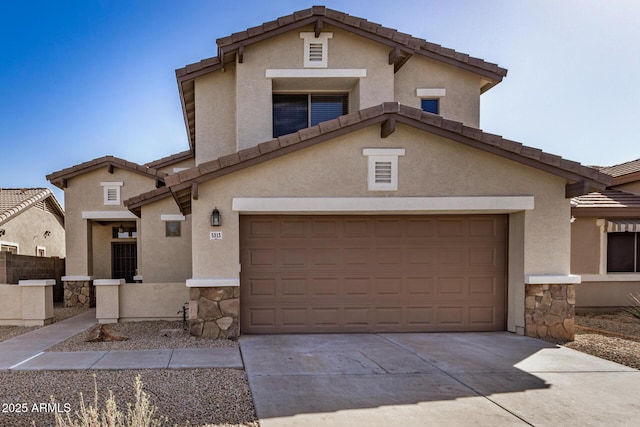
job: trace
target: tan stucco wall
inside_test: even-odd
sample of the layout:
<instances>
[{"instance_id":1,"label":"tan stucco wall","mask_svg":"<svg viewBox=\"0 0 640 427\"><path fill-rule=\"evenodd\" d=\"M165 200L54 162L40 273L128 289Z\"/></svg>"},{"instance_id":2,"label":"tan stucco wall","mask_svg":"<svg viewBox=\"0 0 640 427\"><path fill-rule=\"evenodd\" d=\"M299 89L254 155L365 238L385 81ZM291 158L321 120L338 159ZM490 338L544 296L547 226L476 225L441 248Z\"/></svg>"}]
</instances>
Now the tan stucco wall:
<instances>
[{"instance_id":1,"label":"tan stucco wall","mask_svg":"<svg viewBox=\"0 0 640 427\"><path fill-rule=\"evenodd\" d=\"M611 311L632 305L633 301L629 298L629 294L640 295L640 280L635 281L626 281L614 282L610 281L596 282L584 282L576 287L576 308L579 312L600 311Z\"/></svg>"},{"instance_id":2,"label":"tan stucco wall","mask_svg":"<svg viewBox=\"0 0 640 427\"><path fill-rule=\"evenodd\" d=\"M394 100L394 79L393 66L388 64L388 56L390 48L328 25L323 31L333 33L333 38L328 40L328 69L367 69L367 78L358 79L267 79L265 75L266 69L302 69L304 41L299 36L300 32L314 31L310 26L245 47L243 63L229 66L224 69L195 80L196 104L196 165L272 139L272 92L277 91L292 91L300 93L319 91L349 92L350 100L349 107L351 112Z\"/></svg>"},{"instance_id":3,"label":"tan stucco wall","mask_svg":"<svg viewBox=\"0 0 640 427\"><path fill-rule=\"evenodd\" d=\"M601 252L601 228L597 224L598 217L576 217L575 221L571 225L571 272L574 274L600 274Z\"/></svg>"},{"instance_id":4,"label":"tan stucco wall","mask_svg":"<svg viewBox=\"0 0 640 427\"><path fill-rule=\"evenodd\" d=\"M437 89L442 88L446 89L446 95L440 99L440 115L446 118L464 123L465 125L478 128L480 117L480 92L481 82L480 76L440 62L416 55L413 55L395 75L395 100L402 104L421 109L421 98L417 97L416 92L417 88Z\"/></svg>"},{"instance_id":5,"label":"tan stucco wall","mask_svg":"<svg viewBox=\"0 0 640 427\"><path fill-rule=\"evenodd\" d=\"M180 215L179 210L173 198L167 198L158 202L143 206L141 224L142 229L139 235L139 244L141 248L141 253L138 260L139 274L143 276L144 282L158 283L171 282L184 282L191 277L192 270L191 259L191 216L186 216L184 221L181 221L181 237L166 237L165 222L161 220L161 215Z\"/></svg>"},{"instance_id":6,"label":"tan stucco wall","mask_svg":"<svg viewBox=\"0 0 640 427\"><path fill-rule=\"evenodd\" d=\"M635 194L640 194L640 182L634 182L630 183L616 186L613 188L620 191L623 191Z\"/></svg>"},{"instance_id":7,"label":"tan stucco wall","mask_svg":"<svg viewBox=\"0 0 640 427\"><path fill-rule=\"evenodd\" d=\"M100 182L123 182L121 189L121 201L148 191L155 189L155 179L115 167L113 174L109 174L106 165L104 168L81 175L68 180L68 185L65 189L65 210L66 246L67 250L66 259L66 275L73 276L94 275L99 278L109 278L110 274L103 276L103 266L98 269L99 277L93 270L92 250L88 249L98 245L102 248L107 247L110 255L110 241L103 241L96 237L92 239L92 222L82 218L82 211L111 211L130 212L122 205L104 205L104 192ZM104 266L105 258L95 259L97 265ZM109 227L108 238L111 239L111 231ZM106 233L97 233L101 236L106 236ZM123 220L124 221L135 221L135 219Z\"/></svg>"},{"instance_id":8,"label":"tan stucco wall","mask_svg":"<svg viewBox=\"0 0 640 427\"><path fill-rule=\"evenodd\" d=\"M40 246L46 248L46 257L65 257L65 229L60 219L51 213L33 206L19 214L0 226L5 231L4 235L0 237L0 241L18 245L18 253L23 255L37 256L36 247ZM45 231L52 232L49 236L45 237Z\"/></svg>"},{"instance_id":9,"label":"tan stucco wall","mask_svg":"<svg viewBox=\"0 0 640 427\"><path fill-rule=\"evenodd\" d=\"M199 164L236 152L236 65L230 65L223 71L217 71L195 80L196 142L196 154L195 165ZM242 124L246 126L254 122L252 120ZM261 80L265 80L263 75Z\"/></svg>"},{"instance_id":10,"label":"tan stucco wall","mask_svg":"<svg viewBox=\"0 0 640 427\"><path fill-rule=\"evenodd\" d=\"M126 284L119 286L120 310L120 321L167 320L175 320L182 319L182 315L177 313L182 309L184 303L189 301L189 288L186 287L184 282L179 283L152 283Z\"/></svg>"},{"instance_id":11,"label":"tan stucco wall","mask_svg":"<svg viewBox=\"0 0 640 427\"><path fill-rule=\"evenodd\" d=\"M0 325L16 325L23 326L22 315L22 288L17 285L0 284Z\"/></svg>"},{"instance_id":12,"label":"tan stucco wall","mask_svg":"<svg viewBox=\"0 0 640 427\"><path fill-rule=\"evenodd\" d=\"M239 213L231 211L233 197L330 197L439 196L484 196L532 195L535 199L535 210L511 214L509 260L510 330L522 330L524 323L524 274L568 274L570 269L570 241L569 202L564 197L564 179L516 163L403 125L398 125L395 133L385 139L379 138L379 126L374 126L200 185L198 200L193 200L193 277L238 278L239 247L238 236ZM367 158L362 155L362 149L378 147L406 148L406 155L399 158L399 190L395 192L371 192L367 190ZM210 210L214 204L223 212L224 225L215 231L223 231L223 240L209 240L209 232L213 230L209 223Z\"/></svg>"}]
</instances>

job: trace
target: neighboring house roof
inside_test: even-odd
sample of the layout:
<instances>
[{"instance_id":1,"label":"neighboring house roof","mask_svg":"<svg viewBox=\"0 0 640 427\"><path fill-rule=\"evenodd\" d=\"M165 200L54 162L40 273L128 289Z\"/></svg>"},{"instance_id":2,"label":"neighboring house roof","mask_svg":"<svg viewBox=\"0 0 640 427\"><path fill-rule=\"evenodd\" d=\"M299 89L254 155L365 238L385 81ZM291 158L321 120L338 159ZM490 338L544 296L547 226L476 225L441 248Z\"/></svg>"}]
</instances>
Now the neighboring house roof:
<instances>
[{"instance_id":1,"label":"neighboring house roof","mask_svg":"<svg viewBox=\"0 0 640 427\"><path fill-rule=\"evenodd\" d=\"M153 161L144 164L144 166L151 168L158 169L176 164L180 162L194 158L194 154L191 150L188 150L178 153Z\"/></svg>"},{"instance_id":2,"label":"neighboring house roof","mask_svg":"<svg viewBox=\"0 0 640 427\"><path fill-rule=\"evenodd\" d=\"M53 211L53 214L59 216L63 221L64 217L64 211L53 194L50 189L44 188L10 189L4 188L0 188L0 225L4 224L14 217L40 202L47 203L43 206Z\"/></svg>"},{"instance_id":3,"label":"neighboring house roof","mask_svg":"<svg viewBox=\"0 0 640 427\"><path fill-rule=\"evenodd\" d=\"M88 161L47 175L46 178L54 185L62 189L66 188L68 179L105 167L109 168L111 174L114 168L118 168L134 172L155 179L158 187L164 185L164 180L167 174L152 168L112 156L106 156Z\"/></svg>"},{"instance_id":4,"label":"neighboring house roof","mask_svg":"<svg viewBox=\"0 0 640 427\"><path fill-rule=\"evenodd\" d=\"M225 64L237 57L242 64L244 47L304 26L313 24L317 35L322 30L324 23L345 30L386 45L393 49L389 56L389 64L394 64L395 72L414 54L426 57L473 72L484 77L487 81L480 91L484 92L499 83L507 75L507 70L497 65L412 36L367 20L321 6L314 6L240 32L216 40L218 47L218 55L176 70L176 74L185 123L187 127L190 145L193 150L195 142L195 112L194 79L201 76L223 68Z\"/></svg>"},{"instance_id":5,"label":"neighboring house roof","mask_svg":"<svg viewBox=\"0 0 640 427\"><path fill-rule=\"evenodd\" d=\"M635 160L612 166L604 167L600 169L603 173L606 173L614 177L612 181L612 185L619 185L631 182L640 181L640 158Z\"/></svg>"},{"instance_id":6,"label":"neighboring house roof","mask_svg":"<svg viewBox=\"0 0 640 427\"><path fill-rule=\"evenodd\" d=\"M621 217L640 217L640 195L629 193L622 191L608 189L598 192L594 192L584 195L576 197L571 200L571 207L572 215L577 216Z\"/></svg>"},{"instance_id":7,"label":"neighboring house roof","mask_svg":"<svg viewBox=\"0 0 640 427\"><path fill-rule=\"evenodd\" d=\"M369 108L331 120L319 124L260 144L166 177L166 183L184 215L191 212L191 197L197 199L197 184L270 160L375 124L381 124L381 137L385 137L394 132L396 121L425 131L562 177L576 184L567 184L566 197L573 197L594 190L603 190L610 183L611 177L596 170L525 145L462 124L421 110L394 102L389 102L378 106ZM156 190L125 201L130 210L139 215L140 207L147 203L169 196L169 192Z\"/></svg>"}]
</instances>

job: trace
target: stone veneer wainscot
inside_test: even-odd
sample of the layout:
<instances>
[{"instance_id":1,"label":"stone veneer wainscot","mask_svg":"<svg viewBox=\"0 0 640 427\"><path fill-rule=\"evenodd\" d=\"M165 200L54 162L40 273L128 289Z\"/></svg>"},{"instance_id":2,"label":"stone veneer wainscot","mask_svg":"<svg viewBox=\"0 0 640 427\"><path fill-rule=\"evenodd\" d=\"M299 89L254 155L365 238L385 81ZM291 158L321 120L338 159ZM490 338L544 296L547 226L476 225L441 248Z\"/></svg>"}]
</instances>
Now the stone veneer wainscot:
<instances>
[{"instance_id":1,"label":"stone veneer wainscot","mask_svg":"<svg viewBox=\"0 0 640 427\"><path fill-rule=\"evenodd\" d=\"M64 284L64 307L82 307L89 308L95 306L95 290L92 282L94 278L87 276L63 276L62 280Z\"/></svg>"},{"instance_id":2,"label":"stone veneer wainscot","mask_svg":"<svg viewBox=\"0 0 640 427\"><path fill-rule=\"evenodd\" d=\"M557 280L570 283L538 283L542 281L554 282L553 278L544 276L528 277L525 287L525 332L527 336L538 338L550 338L565 341L573 341L575 336L574 322L575 318L575 284L580 283L580 277L570 275Z\"/></svg>"},{"instance_id":3,"label":"stone veneer wainscot","mask_svg":"<svg viewBox=\"0 0 640 427\"><path fill-rule=\"evenodd\" d=\"M214 339L237 339L240 334L239 303L239 287L236 280L226 280L188 279L187 284L190 289L189 314L189 327L190 335L203 338Z\"/></svg>"}]
</instances>

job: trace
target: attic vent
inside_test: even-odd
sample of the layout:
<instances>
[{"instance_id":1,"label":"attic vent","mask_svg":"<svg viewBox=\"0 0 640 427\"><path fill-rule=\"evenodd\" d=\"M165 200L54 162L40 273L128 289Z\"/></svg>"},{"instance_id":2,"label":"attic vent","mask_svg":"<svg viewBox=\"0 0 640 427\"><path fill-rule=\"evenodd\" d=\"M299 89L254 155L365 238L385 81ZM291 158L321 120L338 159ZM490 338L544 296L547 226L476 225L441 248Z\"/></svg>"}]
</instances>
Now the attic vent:
<instances>
[{"instance_id":1,"label":"attic vent","mask_svg":"<svg viewBox=\"0 0 640 427\"><path fill-rule=\"evenodd\" d=\"M323 44L321 43L310 43L309 46L309 56L308 60L311 62L316 62L320 61L321 62L323 58Z\"/></svg>"},{"instance_id":2,"label":"attic vent","mask_svg":"<svg viewBox=\"0 0 640 427\"><path fill-rule=\"evenodd\" d=\"M375 184L392 184L392 161L375 161Z\"/></svg>"},{"instance_id":3,"label":"attic vent","mask_svg":"<svg viewBox=\"0 0 640 427\"><path fill-rule=\"evenodd\" d=\"M116 188L107 188L107 195L106 199L107 201L116 202L118 199L118 189Z\"/></svg>"},{"instance_id":4,"label":"attic vent","mask_svg":"<svg viewBox=\"0 0 640 427\"><path fill-rule=\"evenodd\" d=\"M123 186L123 182L102 182L99 184L103 187L104 193L104 205L119 205L121 200L121 187Z\"/></svg>"},{"instance_id":5,"label":"attic vent","mask_svg":"<svg viewBox=\"0 0 640 427\"><path fill-rule=\"evenodd\" d=\"M301 32L300 36L304 41L304 47L303 66L306 68L328 68L328 39L333 38L333 33L327 32L320 33L318 37L316 37L314 32Z\"/></svg>"},{"instance_id":6,"label":"attic vent","mask_svg":"<svg viewBox=\"0 0 640 427\"><path fill-rule=\"evenodd\" d=\"M368 191L394 191L398 190L398 156L405 156L405 149L393 148L364 148L362 154L368 158Z\"/></svg>"}]
</instances>

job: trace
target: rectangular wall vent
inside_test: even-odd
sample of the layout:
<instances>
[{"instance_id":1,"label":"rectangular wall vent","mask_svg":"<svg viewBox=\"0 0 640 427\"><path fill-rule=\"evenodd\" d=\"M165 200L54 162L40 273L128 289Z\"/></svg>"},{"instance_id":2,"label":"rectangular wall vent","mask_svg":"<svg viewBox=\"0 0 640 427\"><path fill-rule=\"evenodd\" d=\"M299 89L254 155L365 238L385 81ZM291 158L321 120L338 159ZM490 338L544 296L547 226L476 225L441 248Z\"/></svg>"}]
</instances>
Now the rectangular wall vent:
<instances>
[{"instance_id":1,"label":"rectangular wall vent","mask_svg":"<svg viewBox=\"0 0 640 427\"><path fill-rule=\"evenodd\" d=\"M375 183L380 184L392 184L392 161L375 161Z\"/></svg>"}]
</instances>

